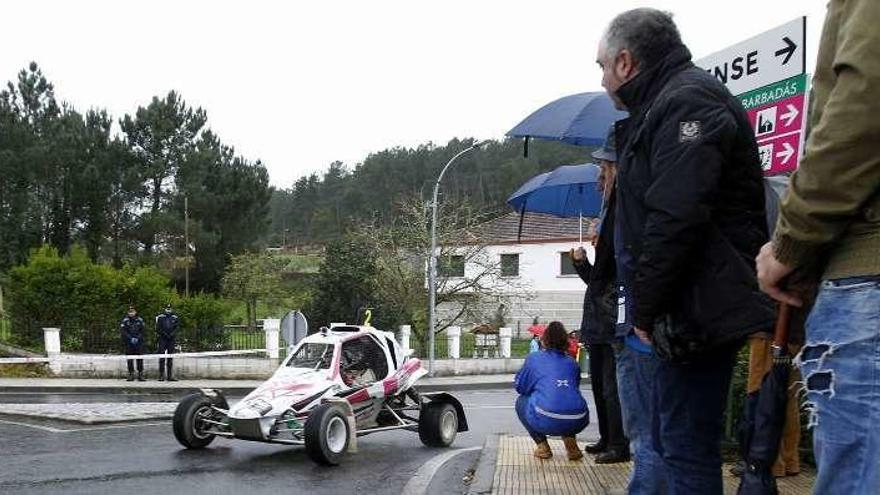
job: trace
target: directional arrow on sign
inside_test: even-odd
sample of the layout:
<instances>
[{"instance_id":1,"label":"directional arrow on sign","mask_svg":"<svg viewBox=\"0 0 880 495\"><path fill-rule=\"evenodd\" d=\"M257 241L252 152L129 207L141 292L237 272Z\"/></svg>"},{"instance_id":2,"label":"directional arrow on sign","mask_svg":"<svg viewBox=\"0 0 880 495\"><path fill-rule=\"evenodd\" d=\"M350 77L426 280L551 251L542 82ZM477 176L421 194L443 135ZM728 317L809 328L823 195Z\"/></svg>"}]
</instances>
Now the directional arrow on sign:
<instances>
[{"instance_id":1,"label":"directional arrow on sign","mask_svg":"<svg viewBox=\"0 0 880 495\"><path fill-rule=\"evenodd\" d=\"M790 38L786 36L782 41L786 43L786 46L779 50L775 51L775 56L778 57L785 55L782 65L786 65L789 61L797 48L797 46Z\"/></svg>"},{"instance_id":2,"label":"directional arrow on sign","mask_svg":"<svg viewBox=\"0 0 880 495\"><path fill-rule=\"evenodd\" d=\"M789 103L786 107L787 112L780 115L780 118L785 120L784 125L785 127L789 127L792 124L799 114L798 109L793 105Z\"/></svg>"},{"instance_id":3,"label":"directional arrow on sign","mask_svg":"<svg viewBox=\"0 0 880 495\"><path fill-rule=\"evenodd\" d=\"M776 154L776 157L782 159L782 165L785 165L791 158L795 153L795 149L787 142L783 142L783 146L784 150L781 152Z\"/></svg>"}]
</instances>

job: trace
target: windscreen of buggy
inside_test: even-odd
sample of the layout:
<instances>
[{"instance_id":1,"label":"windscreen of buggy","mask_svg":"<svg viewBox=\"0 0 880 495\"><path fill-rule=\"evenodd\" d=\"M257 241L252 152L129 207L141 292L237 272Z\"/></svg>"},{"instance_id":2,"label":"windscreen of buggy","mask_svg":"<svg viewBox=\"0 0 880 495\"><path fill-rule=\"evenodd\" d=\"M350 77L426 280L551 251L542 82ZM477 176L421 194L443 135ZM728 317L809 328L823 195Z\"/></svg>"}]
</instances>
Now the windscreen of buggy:
<instances>
[{"instance_id":1,"label":"windscreen of buggy","mask_svg":"<svg viewBox=\"0 0 880 495\"><path fill-rule=\"evenodd\" d=\"M334 346L330 344L312 343L305 343L299 347L287 364L287 367L317 369L329 369L333 358Z\"/></svg>"}]
</instances>

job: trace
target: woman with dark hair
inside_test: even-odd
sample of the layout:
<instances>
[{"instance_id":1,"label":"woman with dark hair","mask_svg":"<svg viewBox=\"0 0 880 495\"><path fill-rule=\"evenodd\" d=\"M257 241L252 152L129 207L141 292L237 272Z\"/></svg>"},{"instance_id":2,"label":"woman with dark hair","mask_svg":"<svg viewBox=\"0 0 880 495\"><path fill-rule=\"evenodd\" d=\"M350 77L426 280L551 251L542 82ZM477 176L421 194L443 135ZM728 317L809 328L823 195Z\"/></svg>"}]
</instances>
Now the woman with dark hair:
<instances>
[{"instance_id":1,"label":"woman with dark hair","mask_svg":"<svg viewBox=\"0 0 880 495\"><path fill-rule=\"evenodd\" d=\"M552 452L547 441L547 435L562 436L569 460L578 460L584 456L578 447L575 436L589 424L589 417L587 404L580 392L580 370L578 365L566 352L568 345L568 335L562 323L555 321L549 324L541 338L543 350L528 355L522 368L517 374L515 380L516 391L521 395L516 402L517 415L525 428L537 445L534 455L542 460L552 457Z\"/></svg>"}]
</instances>

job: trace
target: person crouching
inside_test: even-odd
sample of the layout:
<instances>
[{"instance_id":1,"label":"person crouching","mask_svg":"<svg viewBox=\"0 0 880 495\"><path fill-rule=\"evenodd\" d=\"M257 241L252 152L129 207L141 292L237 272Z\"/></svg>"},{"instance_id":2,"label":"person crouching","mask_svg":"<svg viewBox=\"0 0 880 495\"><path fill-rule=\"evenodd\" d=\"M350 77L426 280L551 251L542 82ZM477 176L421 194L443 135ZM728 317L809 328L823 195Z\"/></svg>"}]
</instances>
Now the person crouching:
<instances>
[{"instance_id":1,"label":"person crouching","mask_svg":"<svg viewBox=\"0 0 880 495\"><path fill-rule=\"evenodd\" d=\"M552 457L552 452L547 441L547 435L561 436L570 460L582 459L583 454L578 447L575 436L589 424L589 413L587 404L580 391L580 369L576 362L566 352L568 345L568 335L562 323L555 321L550 323L541 338L543 350L528 355L523 366L516 375L515 382L516 391L520 394L516 402L516 412L522 424L537 445L534 455L542 460Z\"/></svg>"}]
</instances>

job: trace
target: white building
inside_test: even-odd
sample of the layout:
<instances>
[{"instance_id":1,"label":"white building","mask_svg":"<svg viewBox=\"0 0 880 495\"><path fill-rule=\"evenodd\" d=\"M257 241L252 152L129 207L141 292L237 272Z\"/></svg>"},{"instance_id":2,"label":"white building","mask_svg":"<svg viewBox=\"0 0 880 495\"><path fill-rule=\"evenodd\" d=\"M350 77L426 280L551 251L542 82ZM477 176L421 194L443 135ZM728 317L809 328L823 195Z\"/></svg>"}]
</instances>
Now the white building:
<instances>
[{"instance_id":1,"label":"white building","mask_svg":"<svg viewBox=\"0 0 880 495\"><path fill-rule=\"evenodd\" d=\"M504 279L495 281L505 289L506 324L523 336L535 317L545 324L554 320L560 321L570 330L580 326L585 285L574 270L569 257L570 249L583 245L590 259L594 258L593 247L587 242L579 243L578 218L564 219L544 214L526 213L522 226L522 235L518 237L520 218L519 213L510 213L481 225L479 233L484 249L479 257L474 256L465 264L463 256L451 255L438 275L445 277L448 285L457 279L475 276L487 262L500 265L500 275L496 272L492 275ZM589 218L583 220L583 237L587 237ZM438 312L450 311L454 308L440 305ZM463 326L482 322L467 322Z\"/></svg>"}]
</instances>

